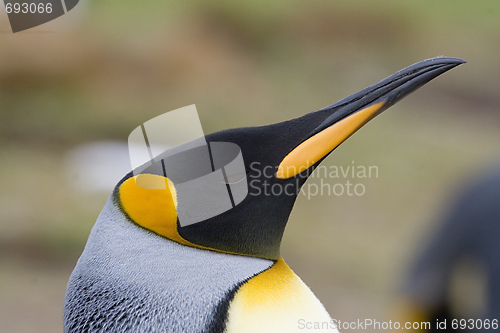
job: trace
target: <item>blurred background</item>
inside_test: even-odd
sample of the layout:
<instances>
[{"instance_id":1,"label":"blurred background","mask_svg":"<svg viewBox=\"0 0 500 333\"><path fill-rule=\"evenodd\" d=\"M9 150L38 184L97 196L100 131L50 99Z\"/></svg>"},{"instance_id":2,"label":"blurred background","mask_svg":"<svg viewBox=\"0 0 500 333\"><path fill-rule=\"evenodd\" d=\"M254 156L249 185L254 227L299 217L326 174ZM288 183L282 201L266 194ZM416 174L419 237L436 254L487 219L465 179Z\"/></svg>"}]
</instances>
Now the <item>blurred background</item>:
<instances>
[{"instance_id":1,"label":"blurred background","mask_svg":"<svg viewBox=\"0 0 500 333\"><path fill-rule=\"evenodd\" d=\"M283 239L282 256L321 300L333 318L345 321L369 318L388 322L411 262L467 180L500 160L500 93L500 2L495 0L345 1L328 0L176 1L82 0L72 14L34 29L12 34L2 5L0 17L0 332L62 332L62 309L66 283L94 223L117 178L111 175L99 183L90 174L96 170L128 167L123 155L128 134L138 125L162 113L196 103L205 134L232 127L263 125L297 117L335 102L419 60L442 55L463 58L469 62L443 75L378 117L341 146L323 164L327 166L378 166L378 177L347 180L365 185L364 196L299 196ZM457 289L465 305L480 293L469 275ZM347 179L323 179L333 185ZM103 148L106 154L92 153L95 147ZM319 183L319 177L309 181Z\"/></svg>"}]
</instances>

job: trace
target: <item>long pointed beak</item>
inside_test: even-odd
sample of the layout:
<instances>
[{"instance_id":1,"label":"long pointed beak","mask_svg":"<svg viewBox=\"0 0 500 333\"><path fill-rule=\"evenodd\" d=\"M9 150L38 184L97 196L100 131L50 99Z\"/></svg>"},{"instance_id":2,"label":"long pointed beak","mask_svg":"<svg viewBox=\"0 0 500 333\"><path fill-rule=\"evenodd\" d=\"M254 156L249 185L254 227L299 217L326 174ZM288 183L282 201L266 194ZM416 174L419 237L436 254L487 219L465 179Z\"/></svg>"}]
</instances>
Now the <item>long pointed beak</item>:
<instances>
[{"instance_id":1,"label":"long pointed beak","mask_svg":"<svg viewBox=\"0 0 500 333\"><path fill-rule=\"evenodd\" d=\"M280 163L276 174L276 178L285 179L291 178L317 164L338 146L369 121L382 112L400 100L436 77L461 64L465 63L463 59L441 57L421 61L393 74L385 79L343 99L338 102L317 111L331 113L324 121L312 131L308 138L293 149Z\"/></svg>"}]
</instances>

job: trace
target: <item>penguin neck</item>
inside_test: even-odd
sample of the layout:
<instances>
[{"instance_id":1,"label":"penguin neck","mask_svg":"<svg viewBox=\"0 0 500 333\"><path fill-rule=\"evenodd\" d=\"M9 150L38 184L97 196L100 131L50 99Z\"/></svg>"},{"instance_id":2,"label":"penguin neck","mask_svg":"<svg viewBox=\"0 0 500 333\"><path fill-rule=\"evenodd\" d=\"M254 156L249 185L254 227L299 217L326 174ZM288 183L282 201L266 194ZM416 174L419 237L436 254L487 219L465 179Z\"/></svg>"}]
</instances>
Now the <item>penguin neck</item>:
<instances>
[{"instance_id":1,"label":"penguin neck","mask_svg":"<svg viewBox=\"0 0 500 333\"><path fill-rule=\"evenodd\" d=\"M285 227L294 204L295 198L287 198L272 196L264 197L268 200L260 200L249 195L240 205L218 216L200 223L193 224L182 227L179 223L176 212L177 206L177 199L174 185L166 178L158 175L142 174L140 178L130 175L119 183L115 190L113 195L118 206L133 222L146 229L183 245L216 252L276 260L280 258L280 246ZM138 179L141 183L146 182L149 187L139 186Z\"/></svg>"}]
</instances>

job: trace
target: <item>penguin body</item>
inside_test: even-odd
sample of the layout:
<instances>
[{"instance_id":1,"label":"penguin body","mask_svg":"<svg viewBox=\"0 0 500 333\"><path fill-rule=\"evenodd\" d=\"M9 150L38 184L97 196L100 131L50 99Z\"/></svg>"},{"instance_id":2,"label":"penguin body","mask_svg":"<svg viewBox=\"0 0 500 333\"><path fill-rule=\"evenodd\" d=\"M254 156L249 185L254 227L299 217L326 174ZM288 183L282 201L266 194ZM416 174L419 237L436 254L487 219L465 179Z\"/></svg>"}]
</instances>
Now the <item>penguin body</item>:
<instances>
[{"instance_id":1,"label":"penguin body","mask_svg":"<svg viewBox=\"0 0 500 333\"><path fill-rule=\"evenodd\" d=\"M285 227L297 196L311 172L339 145L371 119L430 80L464 62L454 58L436 58L423 61L396 73L380 82L329 106L296 119L266 126L225 130L206 135L206 146L195 145L191 150L177 150L176 155L159 154L136 175L132 172L125 176L116 187L93 228L85 248L69 280L64 309L64 333L153 332L197 333L302 332L323 330L338 332L331 318L321 303L300 279L286 264L280 254L280 245ZM180 224L180 216L188 216L192 207L198 213L204 210L217 214L202 214L203 219L191 224ZM229 210L211 206L213 197L220 194L231 198ZM234 147L241 149L243 173L237 171L227 156L233 156ZM197 187L190 181L217 174L221 175L216 181ZM201 156L210 156L211 169L200 168ZM247 194L234 184L243 181L253 190ZM188 204L192 198L198 199L208 192L206 200L194 200L198 207ZM265 191L276 186L282 191ZM224 147L221 156L216 147ZM194 172L195 177L187 177L188 172Z\"/></svg>"},{"instance_id":2,"label":"penguin body","mask_svg":"<svg viewBox=\"0 0 500 333\"><path fill-rule=\"evenodd\" d=\"M331 318L322 305L309 289L282 259L275 261L260 258L208 251L183 245L165 238L132 223L123 211L114 194L110 197L91 232L88 242L69 280L65 308L65 332L225 332L229 333L260 332L293 332L298 330L299 320L330 322Z\"/></svg>"}]
</instances>

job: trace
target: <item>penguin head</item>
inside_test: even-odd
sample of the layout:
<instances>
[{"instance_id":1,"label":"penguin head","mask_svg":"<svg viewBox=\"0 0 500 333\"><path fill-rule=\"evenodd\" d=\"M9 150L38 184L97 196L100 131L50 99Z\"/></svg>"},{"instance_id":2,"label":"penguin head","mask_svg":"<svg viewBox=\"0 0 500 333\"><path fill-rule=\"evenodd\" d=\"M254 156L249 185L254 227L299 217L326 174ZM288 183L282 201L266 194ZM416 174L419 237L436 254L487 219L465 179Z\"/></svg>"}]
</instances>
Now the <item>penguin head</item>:
<instances>
[{"instance_id":1,"label":"penguin head","mask_svg":"<svg viewBox=\"0 0 500 333\"><path fill-rule=\"evenodd\" d=\"M117 203L132 222L153 232L184 245L220 252L274 259L280 258L280 245L286 224L301 187L317 166L337 147L366 123L407 95L441 74L463 63L461 59L440 57L421 61L394 74L385 79L331 105L298 118L267 126L230 129L206 135L205 140L209 146L222 142L233 144L241 150L245 170L224 176L227 188L245 181L249 192L236 205L232 197L232 208L193 224L183 225L179 222L179 210L183 205L182 196L177 195L176 180L145 173L135 177L130 173L117 185L114 194ZM149 186L139 186L137 180L138 176Z\"/></svg>"}]
</instances>

